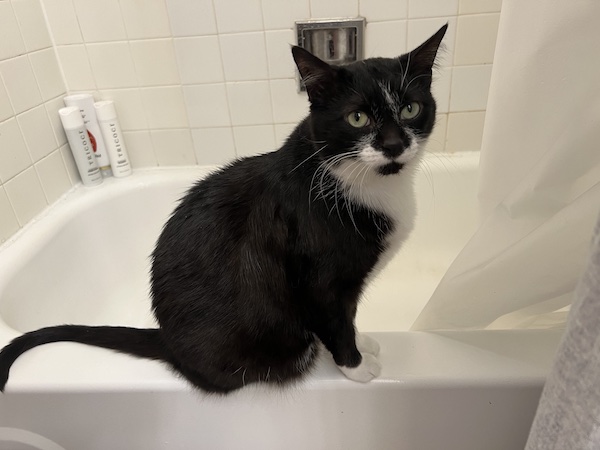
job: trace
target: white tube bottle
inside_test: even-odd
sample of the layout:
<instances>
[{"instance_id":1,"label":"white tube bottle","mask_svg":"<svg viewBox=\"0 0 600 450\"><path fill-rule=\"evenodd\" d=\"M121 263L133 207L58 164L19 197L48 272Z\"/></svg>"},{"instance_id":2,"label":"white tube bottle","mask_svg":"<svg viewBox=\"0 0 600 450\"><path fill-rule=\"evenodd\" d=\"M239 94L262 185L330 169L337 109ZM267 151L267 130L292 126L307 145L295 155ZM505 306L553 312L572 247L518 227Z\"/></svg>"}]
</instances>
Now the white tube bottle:
<instances>
[{"instance_id":1,"label":"white tube bottle","mask_svg":"<svg viewBox=\"0 0 600 450\"><path fill-rule=\"evenodd\" d=\"M103 179L95 157L93 151L89 135L78 107L66 107L59 110L59 115L73 155L77 167L84 185L89 186L94 186L102 183Z\"/></svg>"},{"instance_id":2,"label":"white tube bottle","mask_svg":"<svg viewBox=\"0 0 600 450\"><path fill-rule=\"evenodd\" d=\"M66 96L63 100L66 106L73 106L78 107L83 118L86 127L90 136L92 148L103 177L108 177L112 175L110 161L105 148L105 143L100 130L96 115L96 111L94 107L94 99L92 95L84 93L85 94L77 94Z\"/></svg>"},{"instance_id":3,"label":"white tube bottle","mask_svg":"<svg viewBox=\"0 0 600 450\"><path fill-rule=\"evenodd\" d=\"M99 125L102 133L114 176L117 177L124 177L130 175L132 171L127 152L122 132L119 125L115 108L113 101L101 101L94 104Z\"/></svg>"}]
</instances>

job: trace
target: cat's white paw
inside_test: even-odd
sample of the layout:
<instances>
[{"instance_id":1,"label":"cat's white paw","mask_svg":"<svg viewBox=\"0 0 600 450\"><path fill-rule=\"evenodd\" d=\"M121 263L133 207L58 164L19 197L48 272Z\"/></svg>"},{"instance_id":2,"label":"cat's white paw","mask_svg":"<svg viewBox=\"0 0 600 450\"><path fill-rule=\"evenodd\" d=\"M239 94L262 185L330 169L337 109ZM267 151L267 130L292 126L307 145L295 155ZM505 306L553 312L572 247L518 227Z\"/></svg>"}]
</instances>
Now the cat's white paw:
<instances>
[{"instance_id":1,"label":"cat's white paw","mask_svg":"<svg viewBox=\"0 0 600 450\"><path fill-rule=\"evenodd\" d=\"M380 346L376 340L365 334L361 333L356 335L356 346L358 350L362 353L367 353L376 356L378 355L380 350Z\"/></svg>"},{"instance_id":2,"label":"cat's white paw","mask_svg":"<svg viewBox=\"0 0 600 450\"><path fill-rule=\"evenodd\" d=\"M362 356L362 360L360 365L354 368L351 368L343 366L337 366L347 378L354 381L366 383L379 376L381 372L381 365L375 356L365 352Z\"/></svg>"}]
</instances>

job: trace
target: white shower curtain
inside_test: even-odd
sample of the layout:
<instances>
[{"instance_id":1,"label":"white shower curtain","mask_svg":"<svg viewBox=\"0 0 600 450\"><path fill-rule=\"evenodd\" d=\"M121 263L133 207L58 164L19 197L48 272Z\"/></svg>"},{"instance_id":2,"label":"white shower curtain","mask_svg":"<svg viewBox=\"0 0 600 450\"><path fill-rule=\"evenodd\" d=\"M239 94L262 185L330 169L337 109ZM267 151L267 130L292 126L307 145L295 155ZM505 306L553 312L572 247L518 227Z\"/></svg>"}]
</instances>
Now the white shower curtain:
<instances>
[{"instance_id":1,"label":"white shower curtain","mask_svg":"<svg viewBox=\"0 0 600 450\"><path fill-rule=\"evenodd\" d=\"M504 0L503 3L482 145L479 194L482 220L480 228L455 260L414 325L415 330L506 328L538 328L564 325L575 287L587 260L594 222L600 210L600 2L591 0Z\"/></svg>"}]
</instances>

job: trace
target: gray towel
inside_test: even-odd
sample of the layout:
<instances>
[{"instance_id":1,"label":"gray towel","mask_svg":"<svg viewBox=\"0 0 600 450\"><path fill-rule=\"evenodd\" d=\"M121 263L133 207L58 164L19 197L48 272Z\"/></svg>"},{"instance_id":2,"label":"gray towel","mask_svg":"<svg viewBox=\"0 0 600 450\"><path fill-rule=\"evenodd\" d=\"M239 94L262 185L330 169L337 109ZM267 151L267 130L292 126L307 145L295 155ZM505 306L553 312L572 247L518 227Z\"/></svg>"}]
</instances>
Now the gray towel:
<instances>
[{"instance_id":1,"label":"gray towel","mask_svg":"<svg viewBox=\"0 0 600 450\"><path fill-rule=\"evenodd\" d=\"M550 449L563 450L600 450L600 218L595 229L590 258L586 271L578 286L569 317L565 334L560 345L550 374L546 382L525 450L546 450Z\"/></svg>"}]
</instances>

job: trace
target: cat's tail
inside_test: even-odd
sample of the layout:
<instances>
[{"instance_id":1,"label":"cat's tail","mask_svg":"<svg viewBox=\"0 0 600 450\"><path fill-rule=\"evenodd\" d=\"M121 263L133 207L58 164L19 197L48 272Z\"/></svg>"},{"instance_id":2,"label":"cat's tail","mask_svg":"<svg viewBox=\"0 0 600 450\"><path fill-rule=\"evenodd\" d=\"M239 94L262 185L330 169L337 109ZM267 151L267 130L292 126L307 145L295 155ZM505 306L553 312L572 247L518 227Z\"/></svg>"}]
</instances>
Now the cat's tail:
<instances>
[{"instance_id":1,"label":"cat's tail","mask_svg":"<svg viewBox=\"0 0 600 450\"><path fill-rule=\"evenodd\" d=\"M10 368L17 358L26 351L40 345L63 341L76 342L105 348L140 357L170 362L171 357L162 341L159 329L141 329L125 327L100 326L63 325L44 328L24 334L16 338L0 351L0 391L3 392L8 379Z\"/></svg>"}]
</instances>

